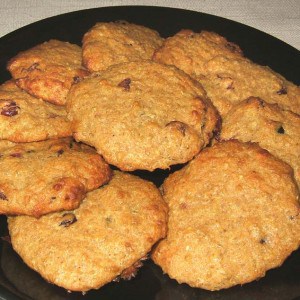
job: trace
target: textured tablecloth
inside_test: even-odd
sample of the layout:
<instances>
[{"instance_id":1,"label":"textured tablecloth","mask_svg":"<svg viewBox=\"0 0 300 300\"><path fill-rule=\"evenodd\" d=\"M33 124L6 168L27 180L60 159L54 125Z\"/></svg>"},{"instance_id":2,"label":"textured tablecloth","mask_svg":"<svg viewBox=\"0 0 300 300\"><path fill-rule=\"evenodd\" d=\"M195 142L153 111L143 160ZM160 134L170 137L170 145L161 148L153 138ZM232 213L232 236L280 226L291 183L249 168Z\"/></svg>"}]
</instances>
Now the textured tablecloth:
<instances>
[{"instance_id":1,"label":"textured tablecloth","mask_svg":"<svg viewBox=\"0 0 300 300\"><path fill-rule=\"evenodd\" d=\"M41 0L0 0L0 37L16 29L28 24L51 16L82 9L108 6L127 5L148 5L172 7L180 8L198 11L223 17L240 22L258 29L270 34L286 42L299 50L300 48L300 0L197 0L162 1L154 0L143 1L115 0Z\"/></svg>"}]
</instances>

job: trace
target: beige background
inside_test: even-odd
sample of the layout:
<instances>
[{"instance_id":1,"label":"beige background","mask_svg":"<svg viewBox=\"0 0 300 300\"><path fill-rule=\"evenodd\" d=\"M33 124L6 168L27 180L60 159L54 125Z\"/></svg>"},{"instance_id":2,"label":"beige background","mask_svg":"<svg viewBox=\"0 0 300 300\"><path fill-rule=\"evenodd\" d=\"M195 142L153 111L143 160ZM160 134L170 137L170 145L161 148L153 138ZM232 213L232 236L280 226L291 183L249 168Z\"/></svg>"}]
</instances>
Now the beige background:
<instances>
[{"instance_id":1,"label":"beige background","mask_svg":"<svg viewBox=\"0 0 300 300\"><path fill-rule=\"evenodd\" d=\"M149 0L147 1L121 0L32 0L0 0L0 37L16 29L33 22L52 16L68 12L82 9L106 6L127 5L149 5L174 7L194 10L219 16L234 20L261 30L274 36L282 40L300 50L300 0L197 0L185 0L167 1Z\"/></svg>"}]
</instances>

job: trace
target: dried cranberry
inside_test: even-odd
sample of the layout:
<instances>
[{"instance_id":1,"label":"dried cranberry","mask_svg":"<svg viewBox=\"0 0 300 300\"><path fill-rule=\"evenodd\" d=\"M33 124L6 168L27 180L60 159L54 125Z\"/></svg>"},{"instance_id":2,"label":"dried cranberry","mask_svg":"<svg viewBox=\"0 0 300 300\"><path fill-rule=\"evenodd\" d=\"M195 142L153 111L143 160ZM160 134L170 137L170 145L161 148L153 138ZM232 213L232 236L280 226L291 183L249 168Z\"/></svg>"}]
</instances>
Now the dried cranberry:
<instances>
[{"instance_id":1,"label":"dried cranberry","mask_svg":"<svg viewBox=\"0 0 300 300\"><path fill-rule=\"evenodd\" d=\"M62 216L63 220L60 222L59 226L68 227L72 224L76 222L77 220L76 216L72 213L64 213Z\"/></svg>"},{"instance_id":2,"label":"dried cranberry","mask_svg":"<svg viewBox=\"0 0 300 300\"><path fill-rule=\"evenodd\" d=\"M8 100L4 101L4 106L3 106L1 111L1 115L5 116L10 117L17 115L20 108L21 107L17 106L16 102L11 100Z\"/></svg>"},{"instance_id":3,"label":"dried cranberry","mask_svg":"<svg viewBox=\"0 0 300 300\"><path fill-rule=\"evenodd\" d=\"M121 87L125 89L123 90L129 91L130 89L131 79L129 78L127 78L123 80L118 84L118 87Z\"/></svg>"},{"instance_id":4,"label":"dried cranberry","mask_svg":"<svg viewBox=\"0 0 300 300\"><path fill-rule=\"evenodd\" d=\"M62 150L61 148L58 152L57 150L57 155L58 157L62 155L64 152L63 148Z\"/></svg>"},{"instance_id":5,"label":"dried cranberry","mask_svg":"<svg viewBox=\"0 0 300 300\"><path fill-rule=\"evenodd\" d=\"M10 154L11 157L15 157L18 158L22 157L22 153L18 152Z\"/></svg>"},{"instance_id":6,"label":"dried cranberry","mask_svg":"<svg viewBox=\"0 0 300 300\"><path fill-rule=\"evenodd\" d=\"M8 200L5 194L4 193L0 191L0 199L3 200Z\"/></svg>"},{"instance_id":7,"label":"dried cranberry","mask_svg":"<svg viewBox=\"0 0 300 300\"><path fill-rule=\"evenodd\" d=\"M266 244L266 242L267 242L265 238L261 238L259 242L261 243L259 244Z\"/></svg>"},{"instance_id":8,"label":"dried cranberry","mask_svg":"<svg viewBox=\"0 0 300 300\"><path fill-rule=\"evenodd\" d=\"M73 83L75 83L75 84L81 81L81 78L78 76L74 76L73 79Z\"/></svg>"},{"instance_id":9,"label":"dried cranberry","mask_svg":"<svg viewBox=\"0 0 300 300\"><path fill-rule=\"evenodd\" d=\"M285 132L284 128L281 126L277 129L277 133L282 134L286 133Z\"/></svg>"},{"instance_id":10,"label":"dried cranberry","mask_svg":"<svg viewBox=\"0 0 300 300\"><path fill-rule=\"evenodd\" d=\"M283 95L287 94L287 90L286 87L283 87L275 93L279 94L277 95Z\"/></svg>"}]
</instances>

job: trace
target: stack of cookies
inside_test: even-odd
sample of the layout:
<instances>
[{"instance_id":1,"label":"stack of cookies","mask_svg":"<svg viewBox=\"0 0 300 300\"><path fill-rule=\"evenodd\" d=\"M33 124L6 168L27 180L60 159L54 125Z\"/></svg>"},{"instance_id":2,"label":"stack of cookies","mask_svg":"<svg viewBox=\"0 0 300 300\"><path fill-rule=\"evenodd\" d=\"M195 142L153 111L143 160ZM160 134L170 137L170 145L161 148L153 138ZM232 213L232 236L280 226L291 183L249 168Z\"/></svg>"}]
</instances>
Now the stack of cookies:
<instances>
[{"instance_id":1,"label":"stack of cookies","mask_svg":"<svg viewBox=\"0 0 300 300\"><path fill-rule=\"evenodd\" d=\"M7 63L12 79L0 85L0 213L8 215L8 225L12 246L28 266L40 273L46 280L71 291L88 291L120 278L131 279L149 255L170 277L194 287L217 290L252 281L265 275L266 271L279 266L300 244L299 188L300 184L300 89L267 67L259 66L244 57L239 47L215 33L184 30L164 40L155 30L126 22L96 23L83 37L82 47L58 40L51 40L19 54ZM169 170L174 164L180 170L168 173L161 187L130 173L137 170L143 170L155 175L157 169Z\"/></svg>"}]
</instances>

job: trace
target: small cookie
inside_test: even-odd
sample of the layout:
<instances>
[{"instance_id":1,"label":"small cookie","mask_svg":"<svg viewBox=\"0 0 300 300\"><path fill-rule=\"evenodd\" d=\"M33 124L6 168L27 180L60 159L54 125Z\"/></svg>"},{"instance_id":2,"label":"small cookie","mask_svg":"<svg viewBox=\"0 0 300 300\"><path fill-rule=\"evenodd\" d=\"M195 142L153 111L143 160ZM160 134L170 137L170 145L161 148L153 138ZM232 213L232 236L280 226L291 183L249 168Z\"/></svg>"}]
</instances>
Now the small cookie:
<instances>
[{"instance_id":1,"label":"small cookie","mask_svg":"<svg viewBox=\"0 0 300 300\"><path fill-rule=\"evenodd\" d=\"M72 139L67 138L60 140L49 140L41 142L17 144L7 141L0 141L0 213L9 215L22 214L31 215L37 217L50 212L77 208L84 197L86 192L97 188L108 181L111 175L109 167L97 153L88 146L75 143Z\"/></svg>"},{"instance_id":2,"label":"small cookie","mask_svg":"<svg viewBox=\"0 0 300 300\"><path fill-rule=\"evenodd\" d=\"M153 170L157 168L166 169L175 164L184 163L194 157L202 148L208 144L218 123L218 115L215 109L207 98L204 90L199 84L177 68L149 61L118 64L97 75L83 80L72 88L68 96L67 108L76 140L84 142L95 147L105 160L123 170L132 171L138 169Z\"/></svg>"},{"instance_id":3,"label":"small cookie","mask_svg":"<svg viewBox=\"0 0 300 300\"><path fill-rule=\"evenodd\" d=\"M243 143L236 140L226 141L205 149L192 161L184 168L170 175L163 184L163 195L169 206L168 236L158 244L153 254L154 261L172 278L176 279L180 283L186 283L191 286L211 290L217 290L252 281L264 276L267 270L280 266L291 253L299 247L300 241L300 220L299 193L293 177L293 171L289 165L271 155L269 152L252 143Z\"/></svg>"},{"instance_id":4,"label":"small cookie","mask_svg":"<svg viewBox=\"0 0 300 300\"><path fill-rule=\"evenodd\" d=\"M221 135L221 139L237 139L244 142L253 141L251 142L256 142L262 147L289 164L293 167L295 176L295 178L300 188L300 116L287 110L280 109L280 107L276 104L269 104L259 98L252 97L235 106L231 109L223 120Z\"/></svg>"},{"instance_id":5,"label":"small cookie","mask_svg":"<svg viewBox=\"0 0 300 300\"><path fill-rule=\"evenodd\" d=\"M73 211L49 214L38 219L26 216L10 217L8 223L12 244L15 250L29 266L38 272L48 281L71 291L85 291L98 288L120 277L129 279L135 275L136 268L142 265L141 261L151 249L154 243L166 235L166 223L167 207L158 190L153 184L132 175L116 172L110 182L105 186L89 193L78 209Z\"/></svg>"},{"instance_id":6,"label":"small cookie","mask_svg":"<svg viewBox=\"0 0 300 300\"><path fill-rule=\"evenodd\" d=\"M270 68L258 65L246 59L235 59L219 56L206 63L204 67L204 74L206 75L197 78L204 87L208 95L223 117L235 105L252 96L259 97L270 103L276 103L282 108L286 110L290 110L300 115L300 88L273 71Z\"/></svg>"},{"instance_id":7,"label":"small cookie","mask_svg":"<svg viewBox=\"0 0 300 300\"><path fill-rule=\"evenodd\" d=\"M70 136L72 135L70 124L67 118L67 114L65 108L56 106L34 97L17 87L14 81L10 80L0 86L0 139L6 139L15 142L31 142L55 138L60 138Z\"/></svg>"},{"instance_id":8,"label":"small cookie","mask_svg":"<svg viewBox=\"0 0 300 300\"><path fill-rule=\"evenodd\" d=\"M191 30L182 30L173 36L166 39L161 47L154 53L153 59L158 62L170 65L174 65L193 77L197 77L204 74L203 66L206 62L215 57L221 55L234 58L241 57L243 56L241 49L235 44L228 41L228 40L214 32L202 31L199 33L194 32Z\"/></svg>"},{"instance_id":9,"label":"small cookie","mask_svg":"<svg viewBox=\"0 0 300 300\"><path fill-rule=\"evenodd\" d=\"M107 23L97 23L84 35L83 42L83 64L92 72L105 70L112 65L125 62L143 60L151 58L155 50L161 45L163 40L156 31L149 28L138 25L125 22L111 22Z\"/></svg>"},{"instance_id":10,"label":"small cookie","mask_svg":"<svg viewBox=\"0 0 300 300\"><path fill-rule=\"evenodd\" d=\"M77 45L66 42L55 40L51 40L49 41L22 52L17 55L10 60L7 67L19 87L25 90L32 95L57 105L64 105L65 103L66 96L72 84L80 81L83 77L88 75L88 71L81 66L82 62L82 49Z\"/></svg>"}]
</instances>

